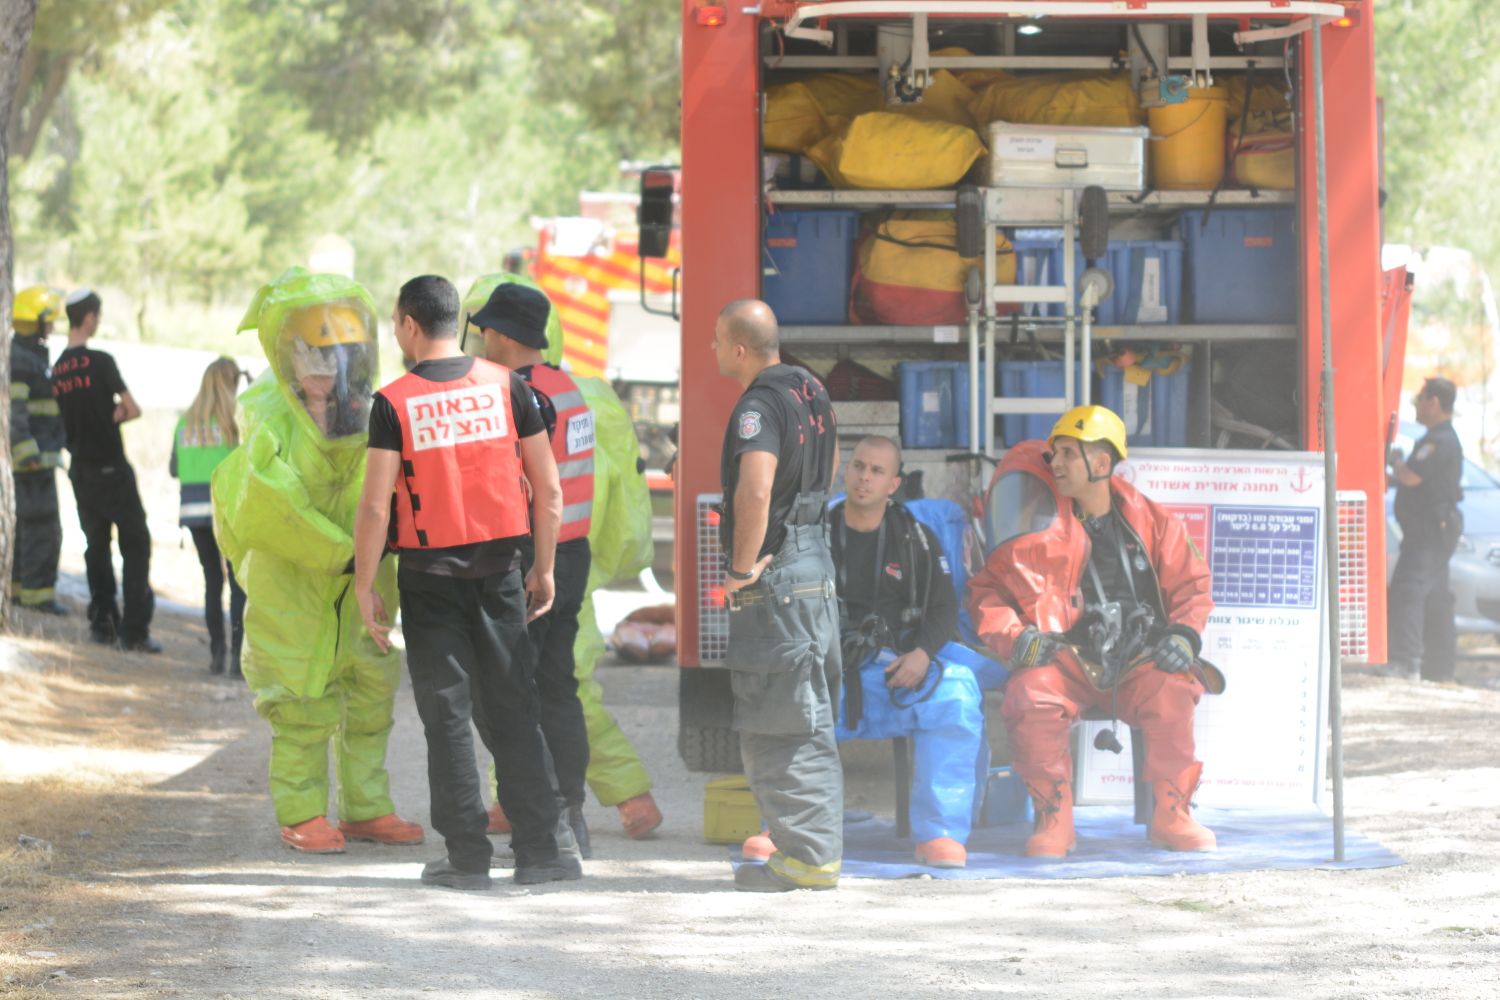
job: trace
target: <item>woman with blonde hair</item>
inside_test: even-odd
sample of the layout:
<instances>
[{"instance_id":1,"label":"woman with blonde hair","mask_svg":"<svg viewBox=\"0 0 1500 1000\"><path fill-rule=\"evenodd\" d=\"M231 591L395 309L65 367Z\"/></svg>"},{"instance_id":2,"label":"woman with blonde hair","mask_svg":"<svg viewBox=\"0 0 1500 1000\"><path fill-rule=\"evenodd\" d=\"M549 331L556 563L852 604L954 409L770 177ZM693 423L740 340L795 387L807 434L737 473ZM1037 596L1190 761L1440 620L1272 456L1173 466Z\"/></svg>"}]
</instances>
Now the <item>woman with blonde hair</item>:
<instances>
[{"instance_id":1,"label":"woman with blonde hair","mask_svg":"<svg viewBox=\"0 0 1500 1000\"><path fill-rule=\"evenodd\" d=\"M248 377L232 358L221 357L212 362L205 371L199 392L185 415L180 418L174 434L170 471L181 483L180 525L189 529L203 569L205 584L204 612L211 644L210 673L241 676L240 661L245 595L220 551L213 532L210 484L213 469L239 445L239 430L235 420L236 392L240 377ZM230 588L230 641L226 646L222 597L226 577Z\"/></svg>"}]
</instances>

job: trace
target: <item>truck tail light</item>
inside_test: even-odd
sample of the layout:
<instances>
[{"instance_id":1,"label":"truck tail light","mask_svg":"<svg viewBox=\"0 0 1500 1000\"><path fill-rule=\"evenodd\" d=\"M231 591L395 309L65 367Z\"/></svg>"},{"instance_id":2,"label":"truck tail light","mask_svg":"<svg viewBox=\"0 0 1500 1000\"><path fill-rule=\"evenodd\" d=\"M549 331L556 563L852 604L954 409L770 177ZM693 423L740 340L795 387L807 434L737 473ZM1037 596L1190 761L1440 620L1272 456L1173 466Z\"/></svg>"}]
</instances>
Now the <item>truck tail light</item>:
<instances>
[{"instance_id":1,"label":"truck tail light","mask_svg":"<svg viewBox=\"0 0 1500 1000\"><path fill-rule=\"evenodd\" d=\"M712 27L722 26L726 19L726 8L721 5L704 5L696 8L695 13L696 23L701 26Z\"/></svg>"}]
</instances>

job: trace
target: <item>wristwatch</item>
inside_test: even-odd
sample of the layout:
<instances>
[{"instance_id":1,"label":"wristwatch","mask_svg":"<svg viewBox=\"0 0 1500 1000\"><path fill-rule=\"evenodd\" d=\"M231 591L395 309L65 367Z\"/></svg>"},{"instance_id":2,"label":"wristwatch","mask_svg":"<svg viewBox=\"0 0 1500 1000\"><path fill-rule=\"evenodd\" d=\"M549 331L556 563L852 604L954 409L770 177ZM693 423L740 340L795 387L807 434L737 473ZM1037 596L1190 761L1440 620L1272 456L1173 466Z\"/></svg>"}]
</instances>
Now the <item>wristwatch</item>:
<instances>
[{"instance_id":1,"label":"wristwatch","mask_svg":"<svg viewBox=\"0 0 1500 1000\"><path fill-rule=\"evenodd\" d=\"M737 571L731 566L727 566L725 570L726 575L732 579L743 581L752 580L755 576L755 571L751 571L742 573Z\"/></svg>"}]
</instances>

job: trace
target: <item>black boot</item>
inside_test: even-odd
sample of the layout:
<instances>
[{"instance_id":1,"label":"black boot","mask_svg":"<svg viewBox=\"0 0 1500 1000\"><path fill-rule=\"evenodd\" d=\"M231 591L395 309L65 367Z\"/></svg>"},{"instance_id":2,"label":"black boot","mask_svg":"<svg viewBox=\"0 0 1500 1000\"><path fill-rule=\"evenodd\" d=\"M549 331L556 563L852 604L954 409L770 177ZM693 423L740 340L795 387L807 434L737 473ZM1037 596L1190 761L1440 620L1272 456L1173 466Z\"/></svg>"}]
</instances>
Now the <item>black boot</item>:
<instances>
[{"instance_id":1,"label":"black boot","mask_svg":"<svg viewBox=\"0 0 1500 1000\"><path fill-rule=\"evenodd\" d=\"M583 860L592 858L590 838L581 804L568 806L566 812L567 821L576 842L580 856Z\"/></svg>"},{"instance_id":2,"label":"black boot","mask_svg":"<svg viewBox=\"0 0 1500 1000\"><path fill-rule=\"evenodd\" d=\"M227 653L221 636L211 640L209 672L214 676L225 674Z\"/></svg>"}]
</instances>

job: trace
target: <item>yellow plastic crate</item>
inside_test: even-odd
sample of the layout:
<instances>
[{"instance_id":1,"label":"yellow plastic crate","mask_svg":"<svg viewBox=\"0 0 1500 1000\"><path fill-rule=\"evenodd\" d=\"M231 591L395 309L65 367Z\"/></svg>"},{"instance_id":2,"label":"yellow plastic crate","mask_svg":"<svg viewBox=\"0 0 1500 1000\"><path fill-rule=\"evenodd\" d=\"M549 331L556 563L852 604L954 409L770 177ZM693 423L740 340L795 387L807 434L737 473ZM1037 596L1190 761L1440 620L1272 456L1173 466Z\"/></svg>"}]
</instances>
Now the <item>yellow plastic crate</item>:
<instances>
[{"instance_id":1,"label":"yellow plastic crate","mask_svg":"<svg viewBox=\"0 0 1500 1000\"><path fill-rule=\"evenodd\" d=\"M704 801L704 834L707 841L713 843L738 843L760 831L761 825L757 807L745 776L736 775L711 780L706 783Z\"/></svg>"}]
</instances>

